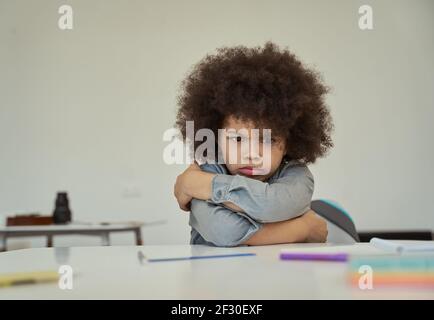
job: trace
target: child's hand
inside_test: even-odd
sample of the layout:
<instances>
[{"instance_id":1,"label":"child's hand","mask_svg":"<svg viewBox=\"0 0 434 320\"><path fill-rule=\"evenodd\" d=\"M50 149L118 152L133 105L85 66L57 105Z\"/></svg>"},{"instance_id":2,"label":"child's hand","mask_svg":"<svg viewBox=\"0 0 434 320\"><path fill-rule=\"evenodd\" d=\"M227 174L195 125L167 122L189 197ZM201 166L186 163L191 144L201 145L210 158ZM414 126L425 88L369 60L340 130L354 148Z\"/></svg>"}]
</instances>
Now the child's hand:
<instances>
[{"instance_id":1,"label":"child's hand","mask_svg":"<svg viewBox=\"0 0 434 320\"><path fill-rule=\"evenodd\" d=\"M209 199L211 192L211 181L214 174L207 173L202 171L197 163L193 163L180 175L177 178L174 187L174 194L176 198L180 208L185 211L190 211L190 203L193 197L194 198L205 200Z\"/></svg>"},{"instance_id":2,"label":"child's hand","mask_svg":"<svg viewBox=\"0 0 434 320\"><path fill-rule=\"evenodd\" d=\"M188 195L186 191L186 184L189 174L192 170L195 170L200 169L196 163L193 163L181 174L177 177L174 187L174 196L176 197L179 207L184 211L190 211L190 203L192 199L192 196Z\"/></svg>"},{"instance_id":3,"label":"child's hand","mask_svg":"<svg viewBox=\"0 0 434 320\"><path fill-rule=\"evenodd\" d=\"M324 219L318 216L314 211L311 210L306 213L300 218L308 225L308 231L309 229L308 235L305 242L316 243L321 243L326 242L328 233L327 224Z\"/></svg>"},{"instance_id":4,"label":"child's hand","mask_svg":"<svg viewBox=\"0 0 434 320\"><path fill-rule=\"evenodd\" d=\"M191 206L190 206L192 198L192 197L181 191L176 191L176 186L175 188L175 196L176 198L180 209L184 211L188 212L191 210Z\"/></svg>"}]
</instances>

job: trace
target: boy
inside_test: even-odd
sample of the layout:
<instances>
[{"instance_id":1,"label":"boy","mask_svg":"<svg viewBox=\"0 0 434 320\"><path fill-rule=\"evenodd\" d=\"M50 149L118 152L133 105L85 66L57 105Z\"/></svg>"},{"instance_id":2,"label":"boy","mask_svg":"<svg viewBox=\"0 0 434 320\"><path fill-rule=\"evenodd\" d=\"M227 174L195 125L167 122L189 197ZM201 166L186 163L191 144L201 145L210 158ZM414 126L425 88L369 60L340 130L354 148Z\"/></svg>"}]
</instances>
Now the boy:
<instances>
[{"instance_id":1,"label":"boy","mask_svg":"<svg viewBox=\"0 0 434 320\"><path fill-rule=\"evenodd\" d=\"M183 91L179 98L177 125L186 139L186 121L194 121L194 130L210 129L218 138L214 151L203 156L206 163L200 167L194 163L178 177L175 186L175 195L182 210L190 211L191 243L219 246L257 245L298 242L325 242L327 235L326 223L309 209L314 187L314 179L307 166L323 155L332 145L330 134L332 127L331 117L323 99L327 90L316 73L304 67L300 61L287 50L281 50L269 41L263 48L236 47L219 49L217 55L209 55L196 65L192 72L183 82ZM216 164L213 154L219 154L225 162ZM262 133L262 142L255 141L258 131ZM256 143L256 147L245 149L245 145L254 146L250 142ZM270 136L265 135L266 130L271 132ZM219 129L224 129L222 134L218 134ZM195 141L194 150L199 146Z\"/></svg>"}]
</instances>

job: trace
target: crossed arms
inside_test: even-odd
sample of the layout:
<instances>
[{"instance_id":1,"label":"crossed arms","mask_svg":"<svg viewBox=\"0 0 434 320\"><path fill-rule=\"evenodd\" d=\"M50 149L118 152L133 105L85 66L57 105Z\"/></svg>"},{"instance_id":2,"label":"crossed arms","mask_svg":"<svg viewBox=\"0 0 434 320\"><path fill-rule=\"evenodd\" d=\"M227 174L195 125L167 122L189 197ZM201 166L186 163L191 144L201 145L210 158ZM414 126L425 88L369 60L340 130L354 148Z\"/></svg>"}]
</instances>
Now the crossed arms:
<instances>
[{"instance_id":1,"label":"crossed arms","mask_svg":"<svg viewBox=\"0 0 434 320\"><path fill-rule=\"evenodd\" d=\"M178 177L175 186L175 195L182 210L191 211L189 224L205 240L217 246L260 245L301 242L325 242L327 235L327 230L325 221L318 217L309 207L313 191L313 177L305 166L295 166L287 169L274 181L267 183L241 176L234 176L226 174L219 165L205 165L201 168L194 163L182 174Z\"/></svg>"}]
</instances>

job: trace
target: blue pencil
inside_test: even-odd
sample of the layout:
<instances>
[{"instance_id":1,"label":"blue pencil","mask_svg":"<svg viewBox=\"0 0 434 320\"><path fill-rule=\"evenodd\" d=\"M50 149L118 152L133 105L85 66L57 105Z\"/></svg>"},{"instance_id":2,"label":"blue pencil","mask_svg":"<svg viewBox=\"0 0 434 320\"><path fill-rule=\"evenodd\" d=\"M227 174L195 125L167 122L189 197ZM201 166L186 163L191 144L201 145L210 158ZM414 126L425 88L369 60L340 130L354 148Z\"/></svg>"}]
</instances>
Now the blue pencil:
<instances>
[{"instance_id":1,"label":"blue pencil","mask_svg":"<svg viewBox=\"0 0 434 320\"><path fill-rule=\"evenodd\" d=\"M237 253L233 254L228 254L214 255L194 256L183 257L167 258L163 258L149 259L146 261L151 262L160 262L177 261L188 260L209 259L222 258L239 257L252 256L256 256L256 254L254 253Z\"/></svg>"}]
</instances>

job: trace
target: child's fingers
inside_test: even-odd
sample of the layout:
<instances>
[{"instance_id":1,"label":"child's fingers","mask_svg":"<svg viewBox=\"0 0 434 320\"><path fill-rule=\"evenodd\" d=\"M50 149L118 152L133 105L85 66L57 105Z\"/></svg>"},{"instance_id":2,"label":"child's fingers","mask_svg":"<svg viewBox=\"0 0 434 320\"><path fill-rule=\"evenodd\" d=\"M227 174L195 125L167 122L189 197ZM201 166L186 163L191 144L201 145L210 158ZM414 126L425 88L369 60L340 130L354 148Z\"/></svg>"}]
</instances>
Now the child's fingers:
<instances>
[{"instance_id":1,"label":"child's fingers","mask_svg":"<svg viewBox=\"0 0 434 320\"><path fill-rule=\"evenodd\" d=\"M176 196L178 203L180 209L184 211L190 211L190 208L191 198L182 193Z\"/></svg>"},{"instance_id":2,"label":"child's fingers","mask_svg":"<svg viewBox=\"0 0 434 320\"><path fill-rule=\"evenodd\" d=\"M189 203L187 204L182 204L182 205L180 204L179 206L181 210L188 212L190 211L190 207Z\"/></svg>"}]
</instances>

